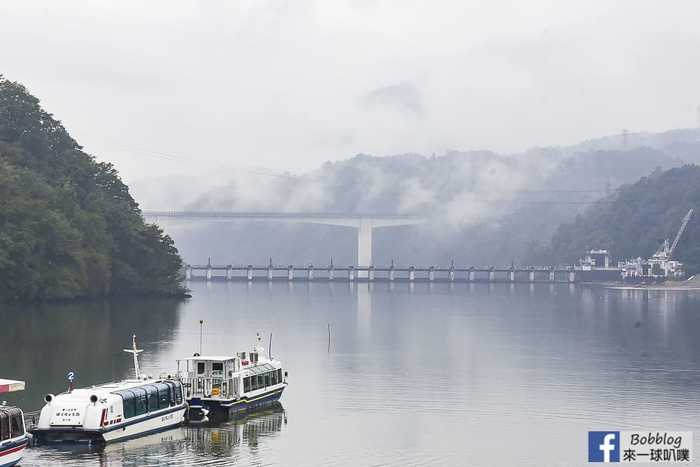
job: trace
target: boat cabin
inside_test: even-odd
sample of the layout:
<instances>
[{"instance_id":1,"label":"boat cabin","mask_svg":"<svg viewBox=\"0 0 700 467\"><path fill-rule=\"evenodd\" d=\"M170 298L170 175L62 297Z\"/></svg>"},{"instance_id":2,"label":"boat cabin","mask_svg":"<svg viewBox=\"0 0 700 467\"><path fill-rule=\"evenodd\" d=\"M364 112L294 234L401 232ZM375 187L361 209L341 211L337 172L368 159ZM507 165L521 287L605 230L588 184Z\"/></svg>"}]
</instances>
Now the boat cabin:
<instances>
[{"instance_id":1,"label":"boat cabin","mask_svg":"<svg viewBox=\"0 0 700 467\"><path fill-rule=\"evenodd\" d=\"M187 399L194 396L207 397L237 398L241 394L240 380L234 375L241 370L241 358L237 356L195 356L178 362L178 374L183 369L179 366L184 363L185 386Z\"/></svg>"},{"instance_id":2,"label":"boat cabin","mask_svg":"<svg viewBox=\"0 0 700 467\"><path fill-rule=\"evenodd\" d=\"M8 406L0 406L0 443L11 439L21 437L25 435L25 429L23 413L19 408Z\"/></svg>"}]
</instances>

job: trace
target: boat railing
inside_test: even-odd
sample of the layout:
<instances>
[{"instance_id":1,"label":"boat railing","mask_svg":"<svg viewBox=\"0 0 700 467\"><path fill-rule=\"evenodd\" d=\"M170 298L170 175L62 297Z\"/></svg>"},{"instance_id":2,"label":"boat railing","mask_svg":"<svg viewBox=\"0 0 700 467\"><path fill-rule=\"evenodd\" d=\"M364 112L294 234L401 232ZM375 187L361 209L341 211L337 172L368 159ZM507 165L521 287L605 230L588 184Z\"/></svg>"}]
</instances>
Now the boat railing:
<instances>
[{"instance_id":1,"label":"boat railing","mask_svg":"<svg viewBox=\"0 0 700 467\"><path fill-rule=\"evenodd\" d=\"M186 377L179 376L180 381L182 382L188 397L237 397L234 386L234 380L224 378L223 375L215 376L193 376L189 375Z\"/></svg>"}]
</instances>

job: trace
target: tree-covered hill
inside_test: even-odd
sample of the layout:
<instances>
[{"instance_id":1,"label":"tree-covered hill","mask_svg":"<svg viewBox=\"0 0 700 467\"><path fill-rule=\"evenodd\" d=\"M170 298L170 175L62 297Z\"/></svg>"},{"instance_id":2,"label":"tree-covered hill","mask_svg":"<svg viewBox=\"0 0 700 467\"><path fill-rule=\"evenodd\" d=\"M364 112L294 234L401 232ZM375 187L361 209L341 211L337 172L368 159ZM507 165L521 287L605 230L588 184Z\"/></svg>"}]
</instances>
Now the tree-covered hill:
<instances>
[{"instance_id":1,"label":"tree-covered hill","mask_svg":"<svg viewBox=\"0 0 700 467\"><path fill-rule=\"evenodd\" d=\"M139 207L111 164L97 162L70 136L61 123L40 107L39 100L31 95L21 84L4 79L0 74L0 301L27 301L137 294L142 295L177 295L183 293L179 279L182 262L172 240L156 226L145 224Z\"/></svg>"},{"instance_id":2,"label":"tree-covered hill","mask_svg":"<svg viewBox=\"0 0 700 467\"><path fill-rule=\"evenodd\" d=\"M696 212L680 242L674 257L686 263L689 272L694 273L700 272L700 180L700 167L696 165L687 165L665 171L658 170L633 184L624 186L615 193L588 209L571 223L560 225L552 240L551 251L554 260L563 263L571 263L591 248L609 248L613 256L619 259L641 256L647 257L654 253L665 237L673 240L684 216L690 208L695 208Z\"/></svg>"}]
</instances>

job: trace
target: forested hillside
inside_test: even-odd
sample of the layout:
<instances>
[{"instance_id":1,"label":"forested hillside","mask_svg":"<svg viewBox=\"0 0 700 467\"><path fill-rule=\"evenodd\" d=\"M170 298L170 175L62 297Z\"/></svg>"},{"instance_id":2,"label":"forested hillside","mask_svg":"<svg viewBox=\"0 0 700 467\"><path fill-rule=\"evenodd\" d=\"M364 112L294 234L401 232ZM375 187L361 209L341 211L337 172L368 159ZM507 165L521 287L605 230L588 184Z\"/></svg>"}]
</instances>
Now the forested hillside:
<instances>
[{"instance_id":1,"label":"forested hillside","mask_svg":"<svg viewBox=\"0 0 700 467\"><path fill-rule=\"evenodd\" d=\"M688 165L664 171L658 170L633 184L625 186L596 205L589 208L572 222L559 227L552 240L551 253L556 262L571 263L589 248L609 248L614 257L621 259L640 256L647 257L655 252L664 238L673 239L680 225L682 218L690 208L695 208L696 212L679 244L675 257L687 264L690 273L700 272L700 214L697 210L700 205L700 167L696 165Z\"/></svg>"},{"instance_id":2,"label":"forested hillside","mask_svg":"<svg viewBox=\"0 0 700 467\"><path fill-rule=\"evenodd\" d=\"M145 224L139 207L111 164L97 162L70 136L61 123L40 107L38 99L29 94L21 84L4 79L0 74L0 301L26 301L136 294L143 295L178 295L183 293L179 280L182 263L172 240L157 227Z\"/></svg>"}]
</instances>

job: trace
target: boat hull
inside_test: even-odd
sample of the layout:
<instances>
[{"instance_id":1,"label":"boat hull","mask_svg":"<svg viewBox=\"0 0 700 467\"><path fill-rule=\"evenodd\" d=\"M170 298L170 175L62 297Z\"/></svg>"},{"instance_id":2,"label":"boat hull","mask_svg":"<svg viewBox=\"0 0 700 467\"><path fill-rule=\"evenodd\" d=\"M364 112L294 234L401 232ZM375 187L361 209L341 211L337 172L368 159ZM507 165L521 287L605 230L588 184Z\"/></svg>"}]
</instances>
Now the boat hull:
<instances>
[{"instance_id":1,"label":"boat hull","mask_svg":"<svg viewBox=\"0 0 700 467\"><path fill-rule=\"evenodd\" d=\"M19 463L29 442L26 436L21 439L8 443L0 448L0 467L8 467L13 466Z\"/></svg>"},{"instance_id":2,"label":"boat hull","mask_svg":"<svg viewBox=\"0 0 700 467\"><path fill-rule=\"evenodd\" d=\"M108 428L95 430L76 428L66 428L36 429L32 432L37 439L38 443L52 444L57 443L107 443L125 440L170 429L178 426L183 423L187 406L183 405L164 413L159 413L135 420L128 421Z\"/></svg>"},{"instance_id":3,"label":"boat hull","mask_svg":"<svg viewBox=\"0 0 700 467\"><path fill-rule=\"evenodd\" d=\"M250 398L244 397L238 400L230 399L196 398L188 399L189 409L188 420L195 423L205 421L218 422L234 420L255 411L266 408L277 403L281 397L285 388L284 386Z\"/></svg>"}]
</instances>

